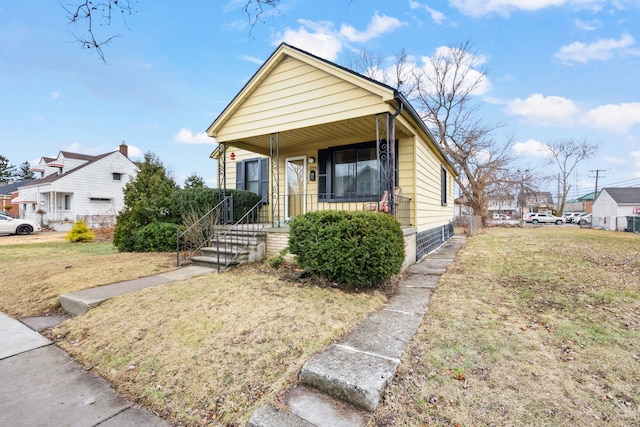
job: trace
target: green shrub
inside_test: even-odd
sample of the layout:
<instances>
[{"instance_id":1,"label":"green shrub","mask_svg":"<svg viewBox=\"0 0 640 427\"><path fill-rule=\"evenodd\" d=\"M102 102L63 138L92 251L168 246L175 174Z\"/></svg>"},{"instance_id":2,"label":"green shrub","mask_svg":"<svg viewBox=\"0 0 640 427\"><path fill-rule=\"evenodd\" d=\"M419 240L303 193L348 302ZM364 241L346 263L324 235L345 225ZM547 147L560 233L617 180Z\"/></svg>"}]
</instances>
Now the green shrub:
<instances>
[{"instance_id":1,"label":"green shrub","mask_svg":"<svg viewBox=\"0 0 640 427\"><path fill-rule=\"evenodd\" d=\"M71 230L66 234L65 239L73 243L78 242L89 242L95 240L95 234L89 227L84 220L77 220L74 224Z\"/></svg>"},{"instance_id":2,"label":"green shrub","mask_svg":"<svg viewBox=\"0 0 640 427\"><path fill-rule=\"evenodd\" d=\"M143 227L133 232L130 239L126 239L130 245L130 251L139 252L170 252L176 250L176 242L178 225L173 223L161 222L154 222Z\"/></svg>"},{"instance_id":3,"label":"green shrub","mask_svg":"<svg viewBox=\"0 0 640 427\"><path fill-rule=\"evenodd\" d=\"M194 187L176 190L171 196L171 216L173 221L177 223L182 223L186 220L185 215L189 215L194 212L201 216L205 214L217 205L220 201L220 190L203 187ZM232 209L233 215L231 219L235 222L242 218L246 212L254 206L260 201L260 197L251 191L227 189L225 195L233 197L233 204Z\"/></svg>"},{"instance_id":4,"label":"green shrub","mask_svg":"<svg viewBox=\"0 0 640 427\"><path fill-rule=\"evenodd\" d=\"M311 273L321 276L333 281L357 285L374 287L382 283L401 271L405 255L403 234L399 224L391 215L375 212L324 211L308 213L294 218L290 226L289 251L296 256L297 263Z\"/></svg>"}]
</instances>

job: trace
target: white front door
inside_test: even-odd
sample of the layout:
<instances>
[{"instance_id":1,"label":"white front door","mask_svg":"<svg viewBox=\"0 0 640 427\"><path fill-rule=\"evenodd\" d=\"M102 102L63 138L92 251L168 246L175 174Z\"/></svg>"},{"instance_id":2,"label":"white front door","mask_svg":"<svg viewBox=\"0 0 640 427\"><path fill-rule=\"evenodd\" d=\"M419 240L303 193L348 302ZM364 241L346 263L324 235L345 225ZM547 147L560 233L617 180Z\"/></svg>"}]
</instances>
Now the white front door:
<instances>
[{"instance_id":1,"label":"white front door","mask_svg":"<svg viewBox=\"0 0 640 427\"><path fill-rule=\"evenodd\" d=\"M285 218L287 221L294 216L305 213L306 209L306 157L304 156L285 158L286 171L285 178Z\"/></svg>"}]
</instances>

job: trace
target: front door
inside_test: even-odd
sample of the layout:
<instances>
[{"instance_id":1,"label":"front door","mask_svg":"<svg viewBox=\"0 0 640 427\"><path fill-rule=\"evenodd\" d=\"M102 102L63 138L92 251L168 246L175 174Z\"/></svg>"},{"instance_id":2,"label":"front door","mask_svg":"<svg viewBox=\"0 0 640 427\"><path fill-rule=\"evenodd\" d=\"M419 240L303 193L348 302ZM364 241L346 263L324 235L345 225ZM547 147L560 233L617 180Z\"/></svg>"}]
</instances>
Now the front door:
<instances>
[{"instance_id":1,"label":"front door","mask_svg":"<svg viewBox=\"0 0 640 427\"><path fill-rule=\"evenodd\" d=\"M285 217L287 221L294 216L305 213L306 207L306 157L304 156L285 158L286 170L285 205Z\"/></svg>"}]
</instances>

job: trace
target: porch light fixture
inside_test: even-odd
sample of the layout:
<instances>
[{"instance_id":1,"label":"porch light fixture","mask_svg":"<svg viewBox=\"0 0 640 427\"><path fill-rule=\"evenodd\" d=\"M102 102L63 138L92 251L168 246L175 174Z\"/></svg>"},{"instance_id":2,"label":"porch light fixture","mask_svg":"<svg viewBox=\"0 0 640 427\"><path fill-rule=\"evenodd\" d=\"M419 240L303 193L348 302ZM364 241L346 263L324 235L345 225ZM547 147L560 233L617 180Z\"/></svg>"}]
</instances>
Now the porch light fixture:
<instances>
[{"instance_id":1,"label":"porch light fixture","mask_svg":"<svg viewBox=\"0 0 640 427\"><path fill-rule=\"evenodd\" d=\"M311 156L310 158L309 156L308 162L311 164L315 163L316 160L315 157Z\"/></svg>"}]
</instances>

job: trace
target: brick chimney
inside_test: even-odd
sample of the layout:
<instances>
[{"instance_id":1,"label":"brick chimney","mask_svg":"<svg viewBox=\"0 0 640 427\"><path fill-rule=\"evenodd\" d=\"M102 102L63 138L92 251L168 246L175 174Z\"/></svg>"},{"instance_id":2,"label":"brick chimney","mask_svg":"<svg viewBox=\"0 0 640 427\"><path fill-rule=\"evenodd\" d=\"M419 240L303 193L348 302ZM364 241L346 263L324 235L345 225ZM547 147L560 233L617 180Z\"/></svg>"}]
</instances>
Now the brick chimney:
<instances>
[{"instance_id":1,"label":"brick chimney","mask_svg":"<svg viewBox=\"0 0 640 427\"><path fill-rule=\"evenodd\" d=\"M119 151L126 157L128 157L128 147L125 143L123 140L119 147Z\"/></svg>"}]
</instances>

